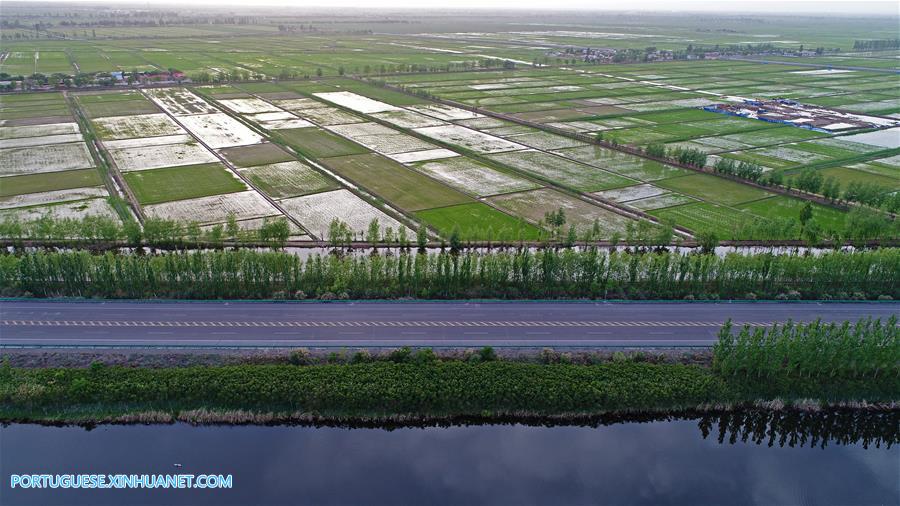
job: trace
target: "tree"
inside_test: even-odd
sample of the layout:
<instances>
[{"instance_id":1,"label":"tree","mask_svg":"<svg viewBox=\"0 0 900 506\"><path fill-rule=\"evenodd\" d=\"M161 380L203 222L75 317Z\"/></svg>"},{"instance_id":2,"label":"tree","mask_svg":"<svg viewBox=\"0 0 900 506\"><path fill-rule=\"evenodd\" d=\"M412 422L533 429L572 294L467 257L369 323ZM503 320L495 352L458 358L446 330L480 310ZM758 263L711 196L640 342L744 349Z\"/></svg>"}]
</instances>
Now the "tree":
<instances>
[{"instance_id":1,"label":"tree","mask_svg":"<svg viewBox=\"0 0 900 506\"><path fill-rule=\"evenodd\" d=\"M577 237L577 233L575 225L571 224L568 231L565 241L565 246L570 247L576 243Z\"/></svg>"},{"instance_id":2,"label":"tree","mask_svg":"<svg viewBox=\"0 0 900 506\"><path fill-rule=\"evenodd\" d=\"M719 244L719 238L715 231L711 230L697 232L697 240L701 248L704 253L712 253Z\"/></svg>"},{"instance_id":3,"label":"tree","mask_svg":"<svg viewBox=\"0 0 900 506\"><path fill-rule=\"evenodd\" d=\"M417 246L420 251L424 251L427 245L428 240L427 229L424 224L420 224L417 233Z\"/></svg>"},{"instance_id":4,"label":"tree","mask_svg":"<svg viewBox=\"0 0 900 506\"><path fill-rule=\"evenodd\" d=\"M457 254L460 252L462 244L460 231L458 225L454 225L454 227L451 233L449 240L451 254Z\"/></svg>"},{"instance_id":5,"label":"tree","mask_svg":"<svg viewBox=\"0 0 900 506\"><path fill-rule=\"evenodd\" d=\"M239 231L239 227L237 223L235 213L229 213L227 217L226 224L225 232L227 237L232 240L237 240Z\"/></svg>"},{"instance_id":6,"label":"tree","mask_svg":"<svg viewBox=\"0 0 900 506\"><path fill-rule=\"evenodd\" d=\"M352 231L347 224L338 218L334 218L329 224L328 235L328 241L332 247L337 248L352 242Z\"/></svg>"},{"instance_id":7,"label":"tree","mask_svg":"<svg viewBox=\"0 0 900 506\"><path fill-rule=\"evenodd\" d=\"M703 167L706 165L707 157L707 153L695 148L689 148L677 147L668 155L684 165L689 165L699 167Z\"/></svg>"},{"instance_id":8,"label":"tree","mask_svg":"<svg viewBox=\"0 0 900 506\"><path fill-rule=\"evenodd\" d=\"M209 229L206 234L206 239L217 247L221 246L222 241L224 233L224 228L222 224L217 224Z\"/></svg>"},{"instance_id":9,"label":"tree","mask_svg":"<svg viewBox=\"0 0 900 506\"><path fill-rule=\"evenodd\" d=\"M202 234L199 223L195 221L191 221L188 225L186 231L190 242L194 244L198 244L200 240Z\"/></svg>"},{"instance_id":10,"label":"tree","mask_svg":"<svg viewBox=\"0 0 900 506\"><path fill-rule=\"evenodd\" d=\"M834 201L839 199L841 194L840 185L834 176L829 176L824 179L822 186L822 195L829 200Z\"/></svg>"},{"instance_id":11,"label":"tree","mask_svg":"<svg viewBox=\"0 0 900 506\"><path fill-rule=\"evenodd\" d=\"M656 245L663 246L669 244L672 240L674 233L674 222L670 219L668 219L663 221L661 226L657 230L656 237L655 235L654 242Z\"/></svg>"},{"instance_id":12,"label":"tree","mask_svg":"<svg viewBox=\"0 0 900 506\"><path fill-rule=\"evenodd\" d=\"M610 243L613 248L617 247L618 245L621 241L621 232L617 231L615 231L610 238Z\"/></svg>"},{"instance_id":13,"label":"tree","mask_svg":"<svg viewBox=\"0 0 900 506\"><path fill-rule=\"evenodd\" d=\"M139 223L133 219L129 219L124 222L123 227L125 237L129 244L136 246L141 244L143 232Z\"/></svg>"},{"instance_id":14,"label":"tree","mask_svg":"<svg viewBox=\"0 0 900 506\"><path fill-rule=\"evenodd\" d=\"M814 220L811 220L802 227L802 237L808 246L813 247L819 244L822 233L822 229L818 222Z\"/></svg>"},{"instance_id":15,"label":"tree","mask_svg":"<svg viewBox=\"0 0 900 506\"><path fill-rule=\"evenodd\" d=\"M666 149L664 145L659 143L652 143L646 146L645 151L647 155L658 158L666 158Z\"/></svg>"},{"instance_id":16,"label":"tree","mask_svg":"<svg viewBox=\"0 0 900 506\"><path fill-rule=\"evenodd\" d=\"M813 216L813 211L811 202L806 202L800 212L799 218L801 225L801 230L806 227L807 223L811 220Z\"/></svg>"},{"instance_id":17,"label":"tree","mask_svg":"<svg viewBox=\"0 0 900 506\"><path fill-rule=\"evenodd\" d=\"M801 190L811 193L818 193L823 183L823 178L822 173L814 169L808 169L803 171L797 179L796 183L796 187Z\"/></svg>"},{"instance_id":18,"label":"tree","mask_svg":"<svg viewBox=\"0 0 900 506\"><path fill-rule=\"evenodd\" d=\"M884 235L890 229L890 222L877 212L864 208L857 207L851 210L848 214L845 223L845 229L844 234L847 238L859 240L871 240L878 239Z\"/></svg>"},{"instance_id":19,"label":"tree","mask_svg":"<svg viewBox=\"0 0 900 506\"><path fill-rule=\"evenodd\" d=\"M374 245L381 240L381 236L380 231L379 222L377 218L373 218L369 223L366 235L366 241Z\"/></svg>"},{"instance_id":20,"label":"tree","mask_svg":"<svg viewBox=\"0 0 900 506\"><path fill-rule=\"evenodd\" d=\"M545 212L544 221L552 230L554 236L558 238L562 235L561 231L563 226L566 224L566 216L564 211L561 207L554 211Z\"/></svg>"},{"instance_id":21,"label":"tree","mask_svg":"<svg viewBox=\"0 0 900 506\"><path fill-rule=\"evenodd\" d=\"M279 218L274 220L266 220L258 231L259 237L263 242L267 242L277 249L282 249L290 235L290 226L285 218Z\"/></svg>"}]
</instances>

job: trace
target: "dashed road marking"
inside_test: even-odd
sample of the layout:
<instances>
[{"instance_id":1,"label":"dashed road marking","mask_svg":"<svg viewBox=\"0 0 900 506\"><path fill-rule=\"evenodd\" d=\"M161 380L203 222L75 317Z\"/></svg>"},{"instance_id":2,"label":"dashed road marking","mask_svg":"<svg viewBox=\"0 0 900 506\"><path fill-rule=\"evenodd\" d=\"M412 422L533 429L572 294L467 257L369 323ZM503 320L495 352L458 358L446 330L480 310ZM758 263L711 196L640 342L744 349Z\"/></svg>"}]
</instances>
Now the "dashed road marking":
<instances>
[{"instance_id":1,"label":"dashed road marking","mask_svg":"<svg viewBox=\"0 0 900 506\"><path fill-rule=\"evenodd\" d=\"M469 321L463 320L451 322L447 321L136 321L100 320L80 321L58 320L0 320L0 326L33 327L59 326L66 327L118 327L122 326L135 327L721 327L725 322L715 321ZM754 326L771 326L773 322L735 322L735 328L745 325Z\"/></svg>"}]
</instances>

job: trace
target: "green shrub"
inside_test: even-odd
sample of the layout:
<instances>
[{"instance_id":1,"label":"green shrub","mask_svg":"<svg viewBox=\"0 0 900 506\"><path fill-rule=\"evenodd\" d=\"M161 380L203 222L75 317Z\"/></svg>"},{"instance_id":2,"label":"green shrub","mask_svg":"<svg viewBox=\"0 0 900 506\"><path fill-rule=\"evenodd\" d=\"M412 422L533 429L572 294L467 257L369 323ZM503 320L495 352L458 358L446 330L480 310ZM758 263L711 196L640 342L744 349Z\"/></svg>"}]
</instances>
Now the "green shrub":
<instances>
[{"instance_id":1,"label":"green shrub","mask_svg":"<svg viewBox=\"0 0 900 506\"><path fill-rule=\"evenodd\" d=\"M478 353L478 357L481 362L486 362L493 361L497 360L497 355L493 348L489 346L484 346L486 347L481 348Z\"/></svg>"}]
</instances>

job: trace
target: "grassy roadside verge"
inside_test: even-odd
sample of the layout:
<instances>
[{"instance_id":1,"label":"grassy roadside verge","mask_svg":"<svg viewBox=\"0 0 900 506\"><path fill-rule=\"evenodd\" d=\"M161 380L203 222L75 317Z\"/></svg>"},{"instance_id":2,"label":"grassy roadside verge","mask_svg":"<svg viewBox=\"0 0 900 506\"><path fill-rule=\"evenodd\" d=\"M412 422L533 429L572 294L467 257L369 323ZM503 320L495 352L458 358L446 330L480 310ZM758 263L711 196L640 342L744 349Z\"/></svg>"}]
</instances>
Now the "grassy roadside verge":
<instances>
[{"instance_id":1,"label":"grassy roadside verge","mask_svg":"<svg viewBox=\"0 0 900 506\"><path fill-rule=\"evenodd\" d=\"M834 405L856 406L875 403L895 411L900 393L900 382L895 374L875 378L806 378L779 374L753 380L744 376L726 376L696 365L656 364L626 360L593 365L524 363L483 359L442 361L425 351L402 360L318 365L255 365L160 368L113 367L22 369L4 365L0 371L0 421L95 423L99 422L140 423L182 420L198 423L351 422L408 422L475 417L485 420L548 417L564 420L617 413L670 413L743 405L811 406Z\"/></svg>"}]
</instances>

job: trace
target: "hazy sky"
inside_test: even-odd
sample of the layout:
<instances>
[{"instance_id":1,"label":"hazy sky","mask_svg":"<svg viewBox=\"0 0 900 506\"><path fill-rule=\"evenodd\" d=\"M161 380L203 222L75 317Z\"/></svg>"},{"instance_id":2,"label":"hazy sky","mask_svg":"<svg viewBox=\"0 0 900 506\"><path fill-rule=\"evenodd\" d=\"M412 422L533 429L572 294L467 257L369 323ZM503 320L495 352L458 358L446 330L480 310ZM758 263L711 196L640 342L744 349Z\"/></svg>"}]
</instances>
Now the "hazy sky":
<instances>
[{"instance_id":1,"label":"hazy sky","mask_svg":"<svg viewBox=\"0 0 900 506\"><path fill-rule=\"evenodd\" d=\"M892 1L750 0L721 0L717 1L677 0L550 0L353 0L186 0L178 2L170 0L61 0L82 3L127 4L162 6L209 5L258 6L323 7L349 7L365 9L384 8L455 9L562 9L685 11L698 11L776 13L800 12L818 14L900 15L900 2Z\"/></svg>"}]
</instances>

